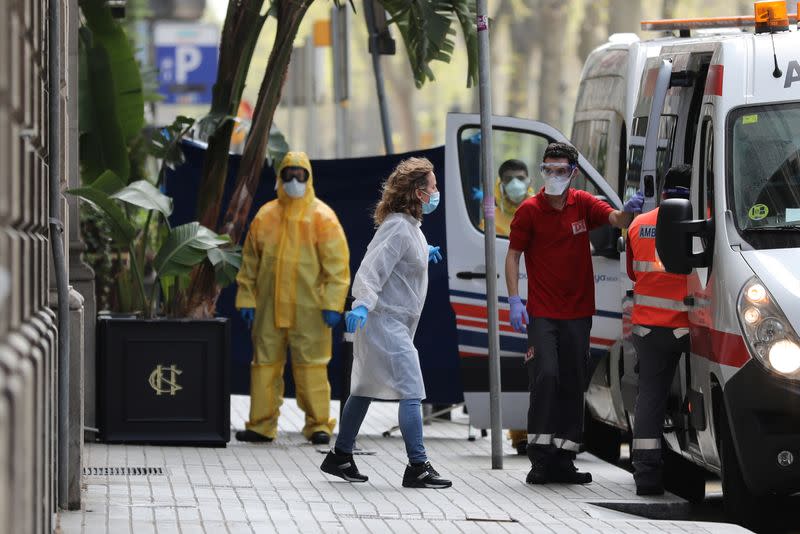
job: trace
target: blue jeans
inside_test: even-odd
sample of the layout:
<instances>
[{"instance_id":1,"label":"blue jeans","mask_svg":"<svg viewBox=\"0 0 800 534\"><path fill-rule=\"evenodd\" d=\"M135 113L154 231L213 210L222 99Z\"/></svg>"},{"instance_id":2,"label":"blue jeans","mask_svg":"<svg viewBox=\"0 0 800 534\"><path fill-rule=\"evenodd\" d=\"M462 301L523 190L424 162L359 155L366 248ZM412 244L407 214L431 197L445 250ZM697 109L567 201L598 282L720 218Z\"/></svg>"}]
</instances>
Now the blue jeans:
<instances>
[{"instance_id":1,"label":"blue jeans","mask_svg":"<svg viewBox=\"0 0 800 534\"><path fill-rule=\"evenodd\" d=\"M423 441L423 429L421 411L421 399L400 399L398 414L399 424L404 441L409 461L413 463L420 463L428 461ZM372 400L370 397L350 396L345 405L339 426L339 431L335 445L336 450L344 453L352 454L355 439Z\"/></svg>"}]
</instances>

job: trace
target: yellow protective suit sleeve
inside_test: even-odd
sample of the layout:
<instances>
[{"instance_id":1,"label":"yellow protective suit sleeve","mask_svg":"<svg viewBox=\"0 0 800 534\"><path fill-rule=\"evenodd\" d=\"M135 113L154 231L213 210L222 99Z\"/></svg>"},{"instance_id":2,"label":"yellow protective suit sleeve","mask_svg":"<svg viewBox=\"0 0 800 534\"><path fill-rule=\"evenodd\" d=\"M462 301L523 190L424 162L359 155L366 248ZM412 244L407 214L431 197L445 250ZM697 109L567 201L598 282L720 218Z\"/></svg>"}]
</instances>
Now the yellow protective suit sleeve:
<instances>
[{"instance_id":1,"label":"yellow protective suit sleeve","mask_svg":"<svg viewBox=\"0 0 800 534\"><path fill-rule=\"evenodd\" d=\"M325 209L321 209L317 221L317 232L318 240L316 246L321 268L320 277L320 301L322 309L343 312L345 300L350 282L349 251L345 234L334 212L326 205Z\"/></svg>"},{"instance_id":2,"label":"yellow protective suit sleeve","mask_svg":"<svg viewBox=\"0 0 800 534\"><path fill-rule=\"evenodd\" d=\"M238 286L235 303L236 309L247 308L256 308L257 296L256 280L260 261L260 248L258 242L258 224L259 218L258 214L253 220L248 231L242 251L242 261L241 266L236 278Z\"/></svg>"}]
</instances>

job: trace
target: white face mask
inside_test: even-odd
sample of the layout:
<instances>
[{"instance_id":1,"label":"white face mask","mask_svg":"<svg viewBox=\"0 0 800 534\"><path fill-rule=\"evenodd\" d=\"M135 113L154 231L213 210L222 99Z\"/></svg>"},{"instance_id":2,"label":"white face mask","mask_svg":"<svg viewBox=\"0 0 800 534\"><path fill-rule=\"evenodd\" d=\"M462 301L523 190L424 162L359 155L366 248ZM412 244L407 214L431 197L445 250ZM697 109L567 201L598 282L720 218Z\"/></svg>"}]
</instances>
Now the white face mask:
<instances>
[{"instance_id":1,"label":"white face mask","mask_svg":"<svg viewBox=\"0 0 800 534\"><path fill-rule=\"evenodd\" d=\"M530 182L515 178L508 183L503 185L503 189L506 195L513 203L518 204L526 198Z\"/></svg>"},{"instance_id":2,"label":"white face mask","mask_svg":"<svg viewBox=\"0 0 800 534\"><path fill-rule=\"evenodd\" d=\"M300 198L304 196L306 190L307 182L298 182L295 178L287 182L283 182L283 186L284 190L289 197L294 198Z\"/></svg>"},{"instance_id":3,"label":"white face mask","mask_svg":"<svg viewBox=\"0 0 800 534\"><path fill-rule=\"evenodd\" d=\"M547 177L545 180L545 193L549 195L561 195L567 188L571 180L571 176L566 177Z\"/></svg>"}]
</instances>

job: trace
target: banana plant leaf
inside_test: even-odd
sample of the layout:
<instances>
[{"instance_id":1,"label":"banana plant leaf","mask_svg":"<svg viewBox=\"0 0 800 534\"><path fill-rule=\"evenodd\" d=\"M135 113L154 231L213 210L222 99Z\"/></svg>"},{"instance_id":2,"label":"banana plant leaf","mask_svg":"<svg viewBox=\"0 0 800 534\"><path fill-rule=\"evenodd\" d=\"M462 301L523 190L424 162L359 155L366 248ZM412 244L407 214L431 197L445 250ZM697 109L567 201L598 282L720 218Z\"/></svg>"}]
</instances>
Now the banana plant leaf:
<instances>
[{"instance_id":1,"label":"banana plant leaf","mask_svg":"<svg viewBox=\"0 0 800 534\"><path fill-rule=\"evenodd\" d=\"M79 127L80 131L79 150L82 184L90 184L108 168L126 182L130 172L130 165L127 148L117 109L116 94L108 88L113 87L112 67L107 50L94 42L90 32L85 28L81 28L79 44Z\"/></svg>"},{"instance_id":2,"label":"banana plant leaf","mask_svg":"<svg viewBox=\"0 0 800 534\"><path fill-rule=\"evenodd\" d=\"M153 265L159 277L186 275L197 265L207 258L208 251L217 247L228 244L230 240L225 236L220 236L196 222L192 222L173 228L167 239L161 247L154 261Z\"/></svg>"},{"instance_id":3,"label":"banana plant leaf","mask_svg":"<svg viewBox=\"0 0 800 534\"><path fill-rule=\"evenodd\" d=\"M130 142L140 131L144 125L144 107L143 84L139 66L136 61L133 48L121 25L113 17L105 0L79 0L79 5L84 16L85 25L91 31L93 44L105 49L112 71L113 84L105 89L111 90L114 96L117 115L125 143ZM97 98L93 93L92 98Z\"/></svg>"},{"instance_id":4,"label":"banana plant leaf","mask_svg":"<svg viewBox=\"0 0 800 534\"><path fill-rule=\"evenodd\" d=\"M127 216L111 196L124 187L124 183L112 171L106 171L90 185L67 190L67 193L78 197L87 202L104 215L110 227L112 243L119 248L126 248L131 245L136 235L136 229L130 222Z\"/></svg>"},{"instance_id":5,"label":"banana plant leaf","mask_svg":"<svg viewBox=\"0 0 800 534\"><path fill-rule=\"evenodd\" d=\"M155 157L163 160L164 164L169 168L174 170L185 162L185 157L180 146L180 142L188 131L195 123L194 119L183 116L178 116L172 124L154 133L150 141L150 154Z\"/></svg>"},{"instance_id":6,"label":"banana plant leaf","mask_svg":"<svg viewBox=\"0 0 800 534\"><path fill-rule=\"evenodd\" d=\"M236 246L223 248L219 247L207 250L208 261L214 266L216 283L223 288L233 283L240 268L242 259L240 246Z\"/></svg>"},{"instance_id":7,"label":"banana plant leaf","mask_svg":"<svg viewBox=\"0 0 800 534\"><path fill-rule=\"evenodd\" d=\"M161 213L166 219L172 214L173 208L173 202L171 198L165 195L158 189L146 180L141 180L132 183L112 194L110 197L147 210L155 210Z\"/></svg>"},{"instance_id":8,"label":"banana plant leaf","mask_svg":"<svg viewBox=\"0 0 800 534\"><path fill-rule=\"evenodd\" d=\"M420 87L428 80L433 81L435 77L429 63L434 60L449 62L455 47L454 37L456 33L452 25L454 19L458 21L461 27L468 53L468 69L467 88L477 84L477 55L476 6L474 0L379 0L390 16L388 23L396 24L401 34L406 47L416 86Z\"/></svg>"}]
</instances>

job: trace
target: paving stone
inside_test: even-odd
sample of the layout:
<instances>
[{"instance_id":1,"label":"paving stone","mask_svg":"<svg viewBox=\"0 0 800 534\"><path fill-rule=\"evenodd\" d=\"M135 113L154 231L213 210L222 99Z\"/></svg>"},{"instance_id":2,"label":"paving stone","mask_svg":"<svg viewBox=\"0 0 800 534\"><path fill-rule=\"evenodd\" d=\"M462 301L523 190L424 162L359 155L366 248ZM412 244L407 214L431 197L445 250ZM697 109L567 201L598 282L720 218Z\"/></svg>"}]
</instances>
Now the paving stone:
<instances>
[{"instance_id":1,"label":"paving stone","mask_svg":"<svg viewBox=\"0 0 800 534\"><path fill-rule=\"evenodd\" d=\"M584 486L553 485L531 486L523 483L529 467L527 458L519 455L506 443L503 470L490 470L490 438L467 439L467 417L455 411L452 422L438 421L424 427L426 448L435 467L455 484L448 490L406 489L400 485L407 460L402 439L396 430L388 439L381 434L397 423L397 403L373 402L363 425L357 445L365 454L355 456L360 469L371 478L366 484L351 484L325 475L318 468L328 447L314 447L299 434L305 417L291 398L282 407L277 441L267 444L230 442L226 449L88 444L84 449L85 467L163 467L163 476L83 476L83 510L58 514L62 534L175 533L237 534L246 532L379 534L488 533L540 533L693 532L711 534L746 532L735 525L672 520L656 521L595 505L621 503L648 506L679 505L682 501L673 495L655 499L637 498L631 474L585 453L578 456L577 467L593 473L594 483ZM231 404L233 430L242 428L249 411L249 397L233 396ZM338 414L338 403L334 402L331 410Z\"/></svg>"}]
</instances>

